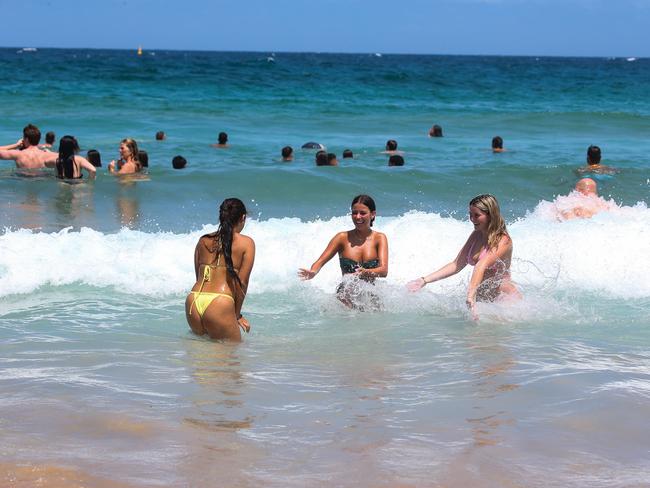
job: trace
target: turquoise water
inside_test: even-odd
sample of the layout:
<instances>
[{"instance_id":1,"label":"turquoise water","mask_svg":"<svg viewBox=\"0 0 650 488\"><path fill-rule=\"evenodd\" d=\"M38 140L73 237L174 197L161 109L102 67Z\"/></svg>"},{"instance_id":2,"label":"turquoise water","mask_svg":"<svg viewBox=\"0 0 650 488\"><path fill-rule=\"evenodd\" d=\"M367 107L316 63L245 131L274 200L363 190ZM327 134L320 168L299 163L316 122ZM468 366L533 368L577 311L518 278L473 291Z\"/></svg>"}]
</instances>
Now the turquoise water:
<instances>
[{"instance_id":1,"label":"turquoise water","mask_svg":"<svg viewBox=\"0 0 650 488\"><path fill-rule=\"evenodd\" d=\"M83 149L98 148L105 166L95 182L73 186L58 182L46 171L32 178L17 174L11 161L0 163L0 337L3 435L0 447L5 462L70 467L93 476L137 486L397 486L629 486L650 484L648 409L650 394L650 283L649 192L650 64L649 60L600 59L244 53L144 52L85 50L40 50L26 53L0 49L1 104L0 141L14 142L26 123L77 137ZM223 345L191 336L184 320L183 299L193 282L192 251L199 236L215 228L218 202L231 195L244 199L251 217L245 231L257 242L257 258L244 311L254 328L241 345ZM479 304L480 322L469 321L464 305L469 270L410 296L403 284L452 260L471 230L466 217L468 199L486 191L498 196L514 243L513 277L526 298L515 305ZM385 310L368 314L346 310L333 298L340 272L332 261L312 283L298 282L296 268L311 265L334 233L349 227L349 201L360 192L372 194L378 204L377 228L388 235L390 252L390 276L376 287ZM587 220L558 221L557 207L573 185L589 144L600 145L605 163L621 171L598 182L612 209ZM134 137L151 158L147 181L123 183L104 172L123 137ZM325 144L332 153L352 148L356 158L336 168L315 168L313 152L299 150L310 139ZM407 162L403 168L386 167L385 140L396 138ZM231 147L223 151L209 147L222 129L229 133ZM279 163L280 148L288 144L297 151L294 163ZM493 154L489 149L492 136L503 136L507 153ZM180 153L190 162L187 170L173 171L170 160ZM445 138L427 138L428 127L442 124ZM167 141L153 141L156 130L166 131Z\"/></svg>"}]
</instances>

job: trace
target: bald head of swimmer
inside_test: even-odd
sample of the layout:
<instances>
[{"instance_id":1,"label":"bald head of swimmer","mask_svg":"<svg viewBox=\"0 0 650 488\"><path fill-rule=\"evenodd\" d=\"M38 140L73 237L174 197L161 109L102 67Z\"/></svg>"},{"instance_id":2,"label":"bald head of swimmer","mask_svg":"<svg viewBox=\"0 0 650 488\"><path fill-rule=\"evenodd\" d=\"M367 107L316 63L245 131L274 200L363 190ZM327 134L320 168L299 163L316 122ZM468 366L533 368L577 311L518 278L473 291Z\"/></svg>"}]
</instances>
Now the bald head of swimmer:
<instances>
[{"instance_id":1,"label":"bald head of swimmer","mask_svg":"<svg viewBox=\"0 0 650 488\"><path fill-rule=\"evenodd\" d=\"M591 178L582 178L577 182L575 186L575 190L586 196L592 195L596 196L598 195L597 190L597 185L596 181Z\"/></svg>"}]
</instances>

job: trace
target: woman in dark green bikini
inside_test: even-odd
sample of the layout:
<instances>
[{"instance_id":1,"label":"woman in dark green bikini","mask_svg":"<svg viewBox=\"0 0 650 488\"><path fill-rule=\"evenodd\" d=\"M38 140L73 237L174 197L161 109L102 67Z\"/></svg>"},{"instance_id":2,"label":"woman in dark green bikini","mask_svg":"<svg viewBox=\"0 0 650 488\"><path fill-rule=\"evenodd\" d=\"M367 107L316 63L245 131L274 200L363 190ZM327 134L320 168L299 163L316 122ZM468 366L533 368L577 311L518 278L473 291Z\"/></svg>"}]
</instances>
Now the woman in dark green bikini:
<instances>
[{"instance_id":1,"label":"woman in dark green bikini","mask_svg":"<svg viewBox=\"0 0 650 488\"><path fill-rule=\"evenodd\" d=\"M376 216L376 208L374 200L369 195L359 195L353 199L351 206L351 216L355 229L338 233L333 237L324 251L310 269L299 268L298 275L303 280L309 280L315 277L323 266L338 253L341 270L343 275L353 274L360 279L371 282L378 277L386 277L388 272L388 245L386 235L371 229ZM337 288L337 296L343 303L350 307L354 306L345 282Z\"/></svg>"}]
</instances>

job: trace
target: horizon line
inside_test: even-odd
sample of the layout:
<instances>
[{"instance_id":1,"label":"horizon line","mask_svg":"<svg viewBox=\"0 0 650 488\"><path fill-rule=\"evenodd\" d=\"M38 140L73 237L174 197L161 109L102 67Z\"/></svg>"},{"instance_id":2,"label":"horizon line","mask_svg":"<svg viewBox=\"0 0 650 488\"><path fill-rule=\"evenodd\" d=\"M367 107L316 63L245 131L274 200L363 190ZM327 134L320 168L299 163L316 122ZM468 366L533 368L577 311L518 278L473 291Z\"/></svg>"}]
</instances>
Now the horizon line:
<instances>
[{"instance_id":1,"label":"horizon line","mask_svg":"<svg viewBox=\"0 0 650 488\"><path fill-rule=\"evenodd\" d=\"M614 55L580 55L522 54L480 54L476 53L470 54L446 53L418 53L396 52L364 51L293 51L271 50L251 50L221 49L222 50L205 49L143 48L143 52L169 51L174 52L229 53L274 54L278 53L283 54L316 54L339 55L361 55L416 56L441 56L476 57L515 57L538 58L584 58L615 59L619 58L626 59L645 59L645 56ZM20 50L27 49L48 50L46 49L59 50L89 50L132 51L137 51L139 47L131 48L97 47L55 47L51 46L47 47L31 46L0 46L0 49L16 49Z\"/></svg>"}]
</instances>

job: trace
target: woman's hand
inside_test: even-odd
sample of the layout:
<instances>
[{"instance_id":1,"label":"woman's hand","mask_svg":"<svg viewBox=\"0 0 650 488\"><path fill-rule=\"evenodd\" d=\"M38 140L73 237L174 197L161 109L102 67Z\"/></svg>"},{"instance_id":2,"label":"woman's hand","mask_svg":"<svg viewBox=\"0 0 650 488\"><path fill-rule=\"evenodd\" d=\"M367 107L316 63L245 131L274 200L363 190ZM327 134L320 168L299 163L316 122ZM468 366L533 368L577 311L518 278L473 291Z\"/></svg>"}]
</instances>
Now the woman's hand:
<instances>
[{"instance_id":1,"label":"woman's hand","mask_svg":"<svg viewBox=\"0 0 650 488\"><path fill-rule=\"evenodd\" d=\"M298 271L298 275L301 280L310 280L316 276L317 272L310 270L312 269L307 270L309 269L300 268Z\"/></svg>"},{"instance_id":2,"label":"woman's hand","mask_svg":"<svg viewBox=\"0 0 650 488\"><path fill-rule=\"evenodd\" d=\"M475 303L475 299L473 298L469 298L469 296L466 300L466 304L471 316L472 320L477 321L479 320L478 314L476 312Z\"/></svg>"},{"instance_id":3,"label":"woman's hand","mask_svg":"<svg viewBox=\"0 0 650 488\"><path fill-rule=\"evenodd\" d=\"M249 333L251 327L248 321L245 317L241 316L237 321L239 326L247 333Z\"/></svg>"},{"instance_id":4,"label":"woman's hand","mask_svg":"<svg viewBox=\"0 0 650 488\"><path fill-rule=\"evenodd\" d=\"M426 285L426 283L422 277L415 280L410 281L406 286L409 291L412 292L416 292L418 291Z\"/></svg>"},{"instance_id":5,"label":"woman's hand","mask_svg":"<svg viewBox=\"0 0 650 488\"><path fill-rule=\"evenodd\" d=\"M109 163L108 168L109 172L114 172L115 170L116 165L116 161L114 160L113 160Z\"/></svg>"}]
</instances>

